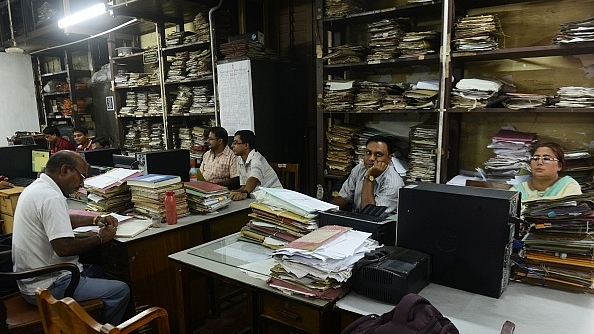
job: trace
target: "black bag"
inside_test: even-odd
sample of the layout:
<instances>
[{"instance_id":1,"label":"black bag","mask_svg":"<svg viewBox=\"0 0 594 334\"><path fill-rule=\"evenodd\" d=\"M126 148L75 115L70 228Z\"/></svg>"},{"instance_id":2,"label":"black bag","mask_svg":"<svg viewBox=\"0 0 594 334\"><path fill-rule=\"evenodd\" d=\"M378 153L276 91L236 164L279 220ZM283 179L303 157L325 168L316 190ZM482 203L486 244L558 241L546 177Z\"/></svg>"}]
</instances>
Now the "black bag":
<instances>
[{"instance_id":1,"label":"black bag","mask_svg":"<svg viewBox=\"0 0 594 334\"><path fill-rule=\"evenodd\" d=\"M420 333L431 334L459 334L458 330L452 322L441 314L428 300L414 293L409 293L403 297L401 301L390 311L380 316L376 315L367 315L356 320L344 329L340 334L360 334L367 333L371 331L375 334L416 334Z\"/></svg>"},{"instance_id":2,"label":"black bag","mask_svg":"<svg viewBox=\"0 0 594 334\"><path fill-rule=\"evenodd\" d=\"M0 280L0 296L4 296L14 292L19 291L17 284L15 280ZM12 234L5 234L0 236L0 252L12 250ZM6 258L0 258L0 272L12 272L13 268L12 257L8 257Z\"/></svg>"}]
</instances>

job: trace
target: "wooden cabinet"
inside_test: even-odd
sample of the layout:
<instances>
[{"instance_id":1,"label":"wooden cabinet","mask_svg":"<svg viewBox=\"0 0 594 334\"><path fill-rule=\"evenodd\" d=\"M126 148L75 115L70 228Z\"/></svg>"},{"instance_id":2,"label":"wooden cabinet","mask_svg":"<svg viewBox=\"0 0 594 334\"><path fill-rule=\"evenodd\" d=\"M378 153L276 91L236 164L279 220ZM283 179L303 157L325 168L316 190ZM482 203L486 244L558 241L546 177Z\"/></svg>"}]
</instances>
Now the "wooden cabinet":
<instances>
[{"instance_id":1,"label":"wooden cabinet","mask_svg":"<svg viewBox=\"0 0 594 334\"><path fill-rule=\"evenodd\" d=\"M15 187L11 188L0 190L0 217L3 222L3 234L12 233L13 228L14 214L19 196L24 189L23 187Z\"/></svg>"},{"instance_id":2,"label":"wooden cabinet","mask_svg":"<svg viewBox=\"0 0 594 334\"><path fill-rule=\"evenodd\" d=\"M590 42L557 45L552 43L562 23L582 21L592 17L594 10L594 1L548 0L530 1L504 0L478 1L466 0L445 0L422 4L408 4L404 1L376 1L365 11L335 18L325 17L325 1L315 1L318 38L316 47L317 99L317 183L326 184L329 178L325 164L327 156L326 132L330 124L341 123L372 126L400 136L406 135L406 129L425 120L435 121L438 134L435 155L436 182L445 182L462 170L473 170L494 155L487 147L493 134L502 126L510 124L520 131L536 132L540 141L554 140L568 149L583 148L592 150L594 139L594 123L592 119L592 108L556 108L549 106L517 110L501 107L466 110L452 107L451 93L457 82L464 78L494 78L512 83L518 93L536 93L554 97L561 86L592 86L591 74L594 43ZM404 109L387 112L354 112L350 110L328 110L324 104L324 82L340 79L395 83L405 82L412 83L421 78L431 78L439 81L439 94L434 108L415 110ZM404 17L411 19L413 31L434 30L441 34L436 54L396 57L392 59L368 60L345 64L328 64L325 59L332 46L351 44L367 46L369 39L366 24L385 19ZM459 51L454 48L456 24L462 17L495 14L501 23L502 34L499 38L499 48L489 51ZM393 124L390 128L381 123L387 121ZM403 130L398 132L399 123Z\"/></svg>"}]
</instances>

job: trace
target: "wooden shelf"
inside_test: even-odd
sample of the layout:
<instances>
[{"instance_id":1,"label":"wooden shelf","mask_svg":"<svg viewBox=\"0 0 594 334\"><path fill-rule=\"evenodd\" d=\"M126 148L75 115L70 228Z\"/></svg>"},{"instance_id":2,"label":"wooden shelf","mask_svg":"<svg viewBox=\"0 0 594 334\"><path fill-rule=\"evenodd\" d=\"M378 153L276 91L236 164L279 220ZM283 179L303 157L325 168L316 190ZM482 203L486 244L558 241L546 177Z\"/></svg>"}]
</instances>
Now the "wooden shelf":
<instances>
[{"instance_id":1,"label":"wooden shelf","mask_svg":"<svg viewBox=\"0 0 594 334\"><path fill-rule=\"evenodd\" d=\"M491 51L477 52L465 52L455 51L451 54L454 60L475 61L494 60L541 57L562 56L585 54L590 54L594 53L594 42L589 43L558 45L538 46L524 47L505 49L500 49Z\"/></svg>"}]
</instances>

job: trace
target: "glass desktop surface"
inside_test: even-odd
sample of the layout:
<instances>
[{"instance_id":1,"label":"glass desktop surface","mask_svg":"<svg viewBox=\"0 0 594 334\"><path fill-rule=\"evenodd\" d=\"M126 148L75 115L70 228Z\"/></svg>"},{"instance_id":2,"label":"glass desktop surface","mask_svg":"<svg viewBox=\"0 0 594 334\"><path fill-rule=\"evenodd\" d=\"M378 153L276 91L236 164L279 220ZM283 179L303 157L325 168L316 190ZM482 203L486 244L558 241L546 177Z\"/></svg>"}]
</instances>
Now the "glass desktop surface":
<instances>
[{"instance_id":1,"label":"glass desktop surface","mask_svg":"<svg viewBox=\"0 0 594 334\"><path fill-rule=\"evenodd\" d=\"M259 244L238 240L240 236L238 232L230 236L225 237L197 247L189 251L189 254L220 263L258 272L260 270L255 270L247 266L258 263L272 263L270 258L273 250Z\"/></svg>"}]
</instances>

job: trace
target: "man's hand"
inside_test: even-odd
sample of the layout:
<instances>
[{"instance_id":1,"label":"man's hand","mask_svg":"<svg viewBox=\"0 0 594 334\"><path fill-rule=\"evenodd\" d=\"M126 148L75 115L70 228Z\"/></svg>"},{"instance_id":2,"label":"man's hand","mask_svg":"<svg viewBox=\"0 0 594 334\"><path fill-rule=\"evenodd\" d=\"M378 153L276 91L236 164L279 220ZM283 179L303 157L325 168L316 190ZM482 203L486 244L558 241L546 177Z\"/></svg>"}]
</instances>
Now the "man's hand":
<instances>
[{"instance_id":1,"label":"man's hand","mask_svg":"<svg viewBox=\"0 0 594 334\"><path fill-rule=\"evenodd\" d=\"M104 243L111 240L115 238L116 230L116 228L112 225L105 225L107 226L101 228L98 233L101 243Z\"/></svg>"},{"instance_id":2,"label":"man's hand","mask_svg":"<svg viewBox=\"0 0 594 334\"><path fill-rule=\"evenodd\" d=\"M247 198L248 198L248 194L244 192L236 191L231 191L230 194L231 199L234 201L243 200Z\"/></svg>"},{"instance_id":3,"label":"man's hand","mask_svg":"<svg viewBox=\"0 0 594 334\"><path fill-rule=\"evenodd\" d=\"M366 174L369 176L370 175L374 177L375 178L379 176L386 170L388 166L385 162L381 162L375 161L372 166L368 169L367 170Z\"/></svg>"},{"instance_id":4,"label":"man's hand","mask_svg":"<svg viewBox=\"0 0 594 334\"><path fill-rule=\"evenodd\" d=\"M100 217L95 221L96 225L102 228L106 226L112 226L115 228L117 228L118 224L118 220L112 216L106 215L108 216L102 216Z\"/></svg>"}]
</instances>

